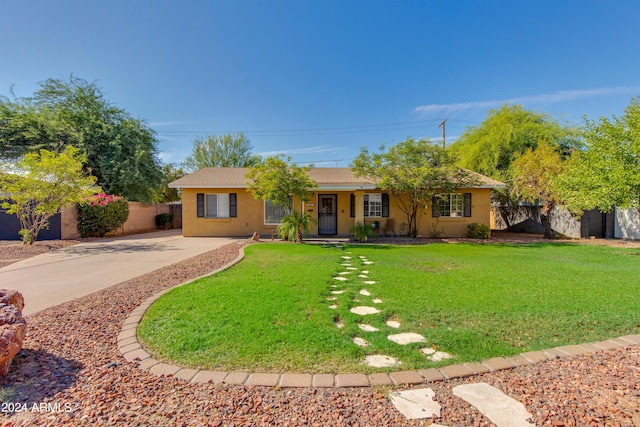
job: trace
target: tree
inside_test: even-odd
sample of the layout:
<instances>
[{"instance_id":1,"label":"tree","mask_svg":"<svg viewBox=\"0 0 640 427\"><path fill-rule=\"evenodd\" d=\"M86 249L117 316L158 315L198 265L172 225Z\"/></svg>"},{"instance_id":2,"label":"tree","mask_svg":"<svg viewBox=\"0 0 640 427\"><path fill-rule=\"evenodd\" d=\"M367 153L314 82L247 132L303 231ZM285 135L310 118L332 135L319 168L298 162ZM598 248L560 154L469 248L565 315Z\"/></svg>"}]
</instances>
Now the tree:
<instances>
[{"instance_id":1,"label":"tree","mask_svg":"<svg viewBox=\"0 0 640 427\"><path fill-rule=\"evenodd\" d=\"M640 207L640 96L633 99L621 117L614 116L611 120L602 117L597 121L586 120L583 130L585 149L574 153L569 160L565 171L559 178L560 189L564 197L566 206L572 211L578 214L585 210L597 208L603 212L609 212L616 206L623 208Z\"/></svg>"},{"instance_id":2,"label":"tree","mask_svg":"<svg viewBox=\"0 0 640 427\"><path fill-rule=\"evenodd\" d=\"M446 150L426 139L415 140L410 137L406 140L390 148L385 152L384 144L380 148L380 153L369 153L367 149L363 147L351 166L356 174L376 181L379 188L390 193L400 208L407 216L410 237L416 237L422 212L431 205L433 199L439 194L452 192L459 188L468 187L478 182L476 176L468 171L455 166L454 160Z\"/></svg>"},{"instance_id":3,"label":"tree","mask_svg":"<svg viewBox=\"0 0 640 427\"><path fill-rule=\"evenodd\" d=\"M163 183L161 187L157 189L153 197L154 201L165 203L176 202L181 200L181 194L178 188L169 188L168 184L186 175L185 171L180 167L179 167L174 164L166 164L162 166L163 178Z\"/></svg>"},{"instance_id":4,"label":"tree","mask_svg":"<svg viewBox=\"0 0 640 427\"><path fill-rule=\"evenodd\" d=\"M264 163L259 164L250 168L246 176L249 191L252 193L255 199L269 200L274 204L283 208L290 212L291 208L290 198L291 196L305 202L309 201L311 193L317 188L317 184L306 174L310 167L298 167L295 163L291 163L291 158L282 156L272 156L265 159Z\"/></svg>"},{"instance_id":5,"label":"tree","mask_svg":"<svg viewBox=\"0 0 640 427\"><path fill-rule=\"evenodd\" d=\"M4 97L0 101L0 156L14 160L26 153L45 149L55 152L68 145L75 146L86 154L85 170L91 173L106 192L123 196L130 200L151 202L156 189L162 185L162 173L157 155L157 143L155 132L143 121L132 117L124 110L109 103L98 86L85 80L71 76L68 80L58 79L49 79L39 84L40 88L31 98L14 98L13 102ZM53 125L46 127L40 125L45 122Z\"/></svg>"},{"instance_id":6,"label":"tree","mask_svg":"<svg viewBox=\"0 0 640 427\"><path fill-rule=\"evenodd\" d=\"M303 240L303 234L308 234L312 223L318 223L308 212L300 212L295 210L290 214L284 216L281 223L277 229L279 237L286 240L301 243Z\"/></svg>"},{"instance_id":7,"label":"tree","mask_svg":"<svg viewBox=\"0 0 640 427\"><path fill-rule=\"evenodd\" d=\"M214 135L210 135L204 138L198 138L194 141L192 153L185 160L183 164L186 170L195 171L207 167L248 167L257 165L261 160L260 156L252 153L253 146L243 133L238 133L234 135L228 134L218 136Z\"/></svg>"},{"instance_id":8,"label":"tree","mask_svg":"<svg viewBox=\"0 0 640 427\"><path fill-rule=\"evenodd\" d=\"M550 239L554 237L551 227L551 217L555 206L563 202L555 181L564 169L564 164L561 156L554 147L545 141L539 143L535 149L529 148L521 155L516 158L512 165L514 176L512 191L516 198L534 203L542 204L542 214L547 216L544 237Z\"/></svg>"},{"instance_id":9,"label":"tree","mask_svg":"<svg viewBox=\"0 0 640 427\"><path fill-rule=\"evenodd\" d=\"M3 164L3 169L0 173L0 200L4 200L2 207L6 209L8 214L17 214L21 225L20 233L23 239L24 244L31 244L37 240L39 232L47 227L49 218L58 212L63 207L82 200L87 196L96 192L100 188L95 186L96 178L92 176L87 176L83 169L84 155L72 146L68 146L59 154L44 149L37 153L27 153L24 158L12 165Z\"/></svg>"},{"instance_id":10,"label":"tree","mask_svg":"<svg viewBox=\"0 0 640 427\"><path fill-rule=\"evenodd\" d=\"M578 130L573 127L560 124L549 115L524 109L521 105L504 104L500 109L490 111L485 119L479 126L469 127L451 147L452 152L458 159L458 165L506 183L508 188L501 190L492 191L494 201L503 220L509 227L518 215L518 202L511 188L515 177L512 165L515 159L529 149L535 149L541 141L550 144L564 157L581 146Z\"/></svg>"}]
</instances>

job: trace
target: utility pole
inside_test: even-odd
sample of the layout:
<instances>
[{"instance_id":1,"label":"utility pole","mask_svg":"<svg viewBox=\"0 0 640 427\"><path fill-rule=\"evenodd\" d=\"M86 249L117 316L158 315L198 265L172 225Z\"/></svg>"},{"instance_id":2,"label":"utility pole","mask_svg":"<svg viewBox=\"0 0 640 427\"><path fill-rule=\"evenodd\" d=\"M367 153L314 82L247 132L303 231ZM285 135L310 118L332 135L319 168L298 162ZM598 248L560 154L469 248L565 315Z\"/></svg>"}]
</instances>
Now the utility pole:
<instances>
[{"instance_id":1,"label":"utility pole","mask_svg":"<svg viewBox=\"0 0 640 427\"><path fill-rule=\"evenodd\" d=\"M446 117L438 126L438 127L442 127L442 144L443 150L445 147L445 122L447 121Z\"/></svg>"}]
</instances>

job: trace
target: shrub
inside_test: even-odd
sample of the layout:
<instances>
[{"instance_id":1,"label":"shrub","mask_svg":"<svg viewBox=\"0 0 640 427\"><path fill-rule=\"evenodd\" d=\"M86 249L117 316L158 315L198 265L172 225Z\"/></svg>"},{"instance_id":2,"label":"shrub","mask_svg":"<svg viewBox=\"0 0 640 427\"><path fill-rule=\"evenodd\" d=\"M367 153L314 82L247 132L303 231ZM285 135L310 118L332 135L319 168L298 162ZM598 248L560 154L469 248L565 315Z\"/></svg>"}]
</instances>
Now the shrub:
<instances>
[{"instance_id":1,"label":"shrub","mask_svg":"<svg viewBox=\"0 0 640 427\"><path fill-rule=\"evenodd\" d=\"M100 194L89 197L85 202L77 204L78 220L78 229L82 237L102 237L108 233L118 229L127 220L129 212L128 204L122 197L104 194Z\"/></svg>"},{"instance_id":2,"label":"shrub","mask_svg":"<svg viewBox=\"0 0 640 427\"><path fill-rule=\"evenodd\" d=\"M301 243L303 240L303 233L308 235L312 223L318 223L308 212L302 213L294 210L292 213L283 217L281 223L278 227L278 234L281 239Z\"/></svg>"},{"instance_id":3,"label":"shrub","mask_svg":"<svg viewBox=\"0 0 640 427\"><path fill-rule=\"evenodd\" d=\"M350 228L349 232L354 234L355 239L359 240L362 242L367 242L369 237L372 237L376 234L372 225L366 225L358 221L355 225Z\"/></svg>"},{"instance_id":4,"label":"shrub","mask_svg":"<svg viewBox=\"0 0 640 427\"><path fill-rule=\"evenodd\" d=\"M162 213L155 216L156 226L159 228L168 229L172 227L174 216L172 213Z\"/></svg>"},{"instance_id":5,"label":"shrub","mask_svg":"<svg viewBox=\"0 0 640 427\"><path fill-rule=\"evenodd\" d=\"M491 231L488 225L476 223L472 223L467 225L467 235L469 238L482 239L486 239L490 238Z\"/></svg>"}]
</instances>

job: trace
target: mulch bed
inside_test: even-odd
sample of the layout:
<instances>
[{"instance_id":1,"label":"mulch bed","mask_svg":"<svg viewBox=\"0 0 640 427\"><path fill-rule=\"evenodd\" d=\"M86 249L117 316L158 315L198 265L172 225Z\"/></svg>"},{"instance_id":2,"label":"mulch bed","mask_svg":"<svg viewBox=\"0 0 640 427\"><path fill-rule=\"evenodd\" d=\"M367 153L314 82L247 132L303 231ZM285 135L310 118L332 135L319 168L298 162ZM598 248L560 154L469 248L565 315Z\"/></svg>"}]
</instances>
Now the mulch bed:
<instances>
[{"instance_id":1,"label":"mulch bed","mask_svg":"<svg viewBox=\"0 0 640 427\"><path fill-rule=\"evenodd\" d=\"M0 422L6 426L111 425L134 426L271 426L307 425L316 426L413 426L424 425L422 420L407 421L391 404L387 397L390 388L326 389L286 389L189 383L170 377L158 377L127 362L117 351L116 338L123 321L138 304L157 292L214 270L235 259L242 244L231 244L215 250L73 301L28 316L28 336L22 351L14 360L9 376L0 383L4 408L0 415ZM458 384L482 381L495 386L525 405L537 425L572 426L640 426L640 349L636 346L620 350L605 351L462 379L431 384L442 407L441 418L433 421L446 426L488 426L493 425L474 408L451 393L451 389ZM8 411L10 404L26 404L27 411Z\"/></svg>"}]
</instances>

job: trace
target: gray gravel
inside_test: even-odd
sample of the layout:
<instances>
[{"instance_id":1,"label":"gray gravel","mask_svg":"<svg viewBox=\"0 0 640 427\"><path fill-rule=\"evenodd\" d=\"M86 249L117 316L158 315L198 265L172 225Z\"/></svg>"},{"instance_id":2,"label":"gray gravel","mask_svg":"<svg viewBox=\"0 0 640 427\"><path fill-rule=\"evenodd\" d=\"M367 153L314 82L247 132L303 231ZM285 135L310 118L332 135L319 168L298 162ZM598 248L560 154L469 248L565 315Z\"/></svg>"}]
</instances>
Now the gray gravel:
<instances>
[{"instance_id":1,"label":"gray gravel","mask_svg":"<svg viewBox=\"0 0 640 427\"><path fill-rule=\"evenodd\" d=\"M28 336L22 352L14 359L10 374L3 382L0 392L4 408L0 421L5 426L110 425L135 426L268 426L272 425L351 426L399 426L428 425L430 421L408 421L392 406L387 397L390 388L334 389L283 389L205 384L191 384L169 377L157 377L124 360L116 349L116 337L123 321L137 305L156 292L214 270L235 258L241 245L232 244L83 298L28 316ZM640 349L636 346L563 359L464 379L431 384L442 407L441 418L433 421L447 426L491 426L490 422L467 403L454 396L450 390L457 384L482 381L493 385L525 405L537 425L574 426L640 426ZM9 412L17 404L25 404L29 411ZM42 411L34 410L33 403L50 405Z\"/></svg>"}]
</instances>

